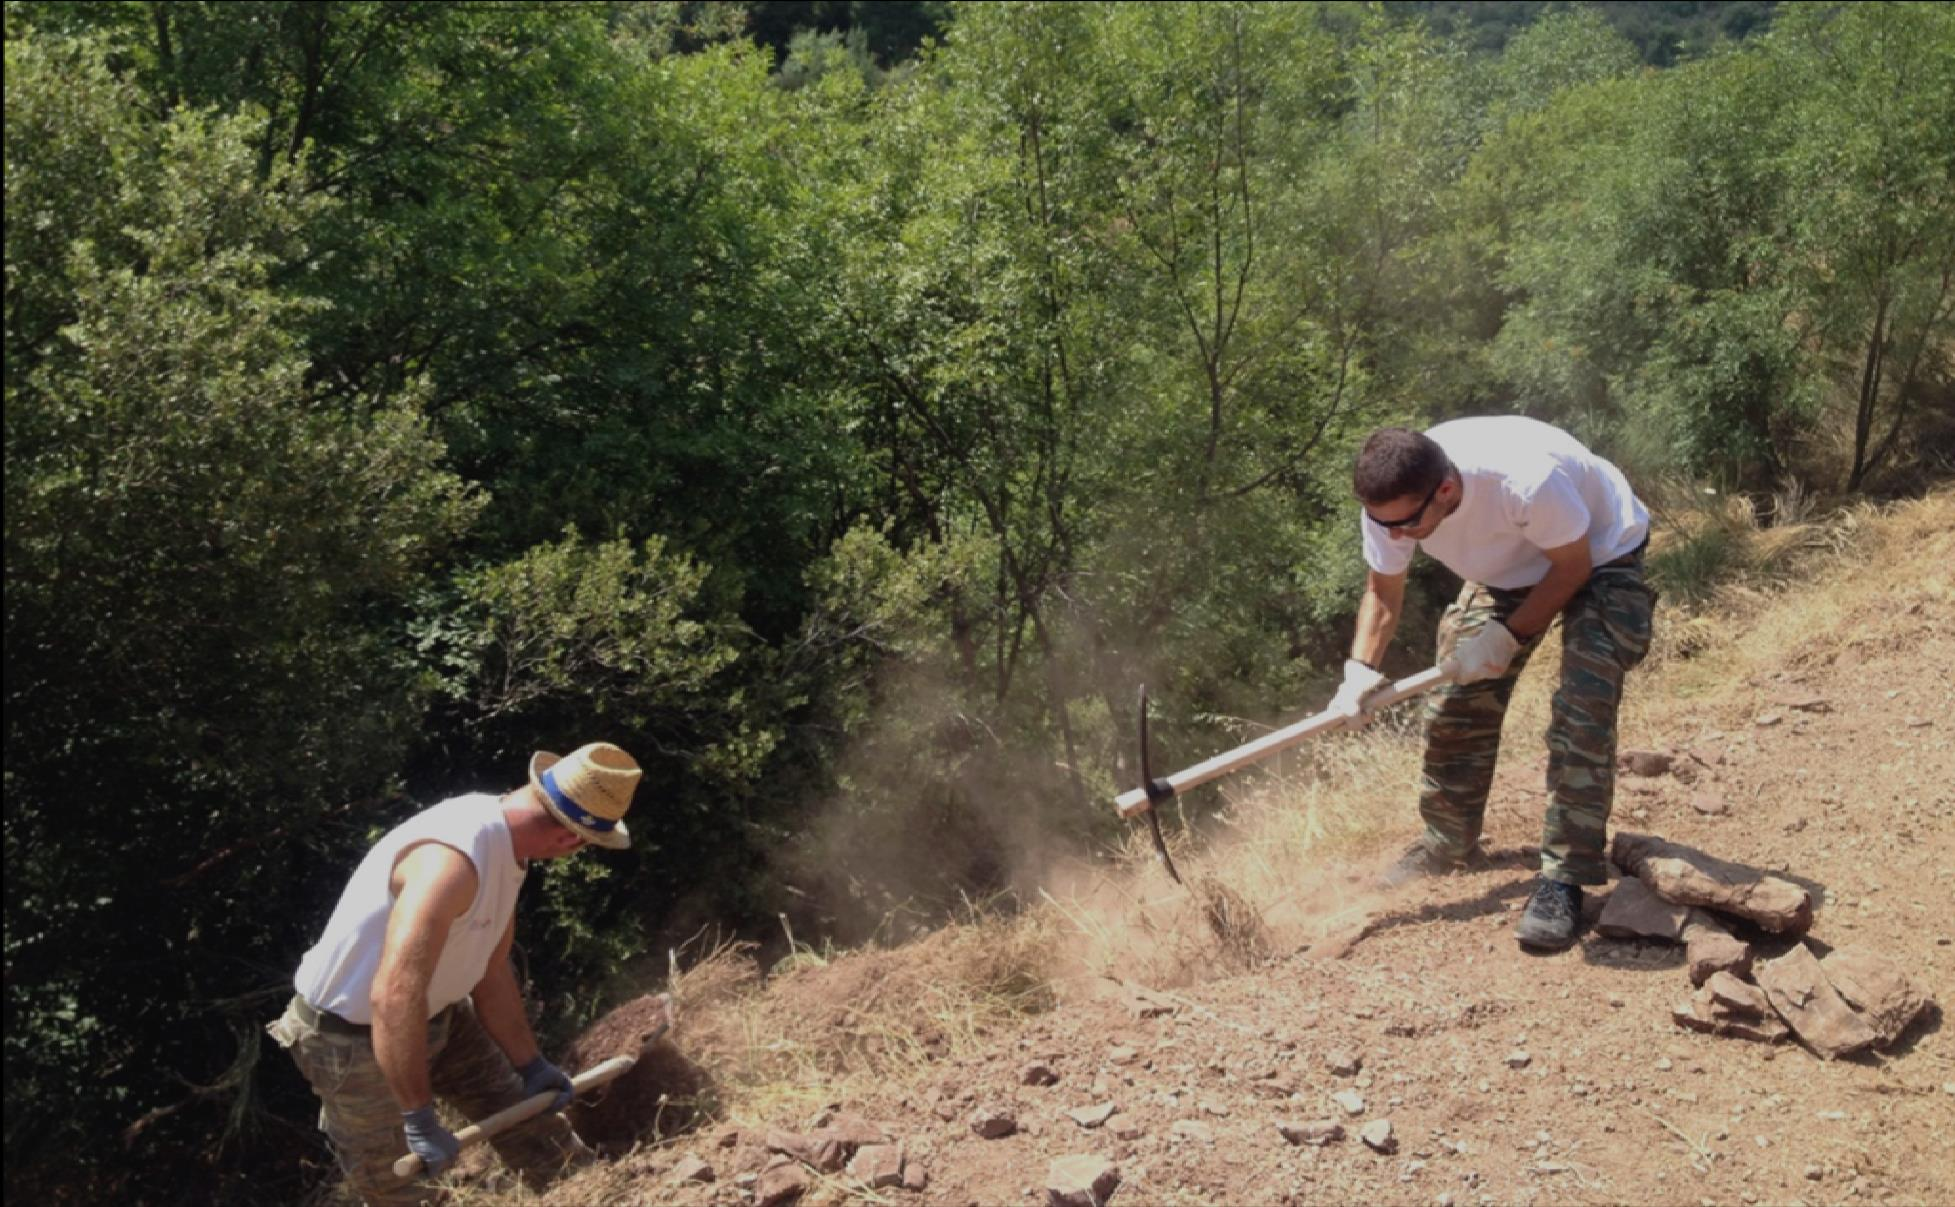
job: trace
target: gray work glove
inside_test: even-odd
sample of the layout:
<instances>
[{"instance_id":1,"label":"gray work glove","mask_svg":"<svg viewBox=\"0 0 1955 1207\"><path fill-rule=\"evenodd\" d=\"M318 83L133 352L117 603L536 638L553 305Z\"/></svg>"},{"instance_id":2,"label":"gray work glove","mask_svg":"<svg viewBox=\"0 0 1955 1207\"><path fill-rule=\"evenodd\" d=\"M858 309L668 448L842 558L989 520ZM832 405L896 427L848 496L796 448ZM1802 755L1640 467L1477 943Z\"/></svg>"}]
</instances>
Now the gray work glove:
<instances>
[{"instance_id":1,"label":"gray work glove","mask_svg":"<svg viewBox=\"0 0 1955 1207\"><path fill-rule=\"evenodd\" d=\"M426 1176L430 1178L439 1176L459 1155L461 1146L456 1136L437 1120L434 1105L429 1105L403 1113L404 1127L408 1148L424 1163Z\"/></svg>"},{"instance_id":2,"label":"gray work glove","mask_svg":"<svg viewBox=\"0 0 1955 1207\"><path fill-rule=\"evenodd\" d=\"M540 1055L517 1070L523 1081L523 1095L526 1099L551 1090L558 1090L558 1096L548 1109L551 1112L559 1112L566 1108L574 1098L575 1092L571 1078L544 1056Z\"/></svg>"},{"instance_id":3,"label":"gray work glove","mask_svg":"<svg viewBox=\"0 0 1955 1207\"><path fill-rule=\"evenodd\" d=\"M1364 709L1365 698L1388 683L1383 674L1355 659L1346 659L1344 666L1344 680L1327 709L1343 716L1345 727L1351 729L1361 728L1369 722L1370 716Z\"/></svg>"}]
</instances>

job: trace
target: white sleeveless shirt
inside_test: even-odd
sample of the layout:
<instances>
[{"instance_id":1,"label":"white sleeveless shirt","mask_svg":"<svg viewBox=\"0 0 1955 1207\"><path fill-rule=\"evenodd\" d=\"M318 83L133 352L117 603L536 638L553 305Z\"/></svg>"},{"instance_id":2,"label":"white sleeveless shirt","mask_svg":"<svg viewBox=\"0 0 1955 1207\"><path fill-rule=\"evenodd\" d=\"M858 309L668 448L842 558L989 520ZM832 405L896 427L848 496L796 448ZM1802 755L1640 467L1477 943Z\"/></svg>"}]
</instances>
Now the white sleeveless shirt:
<instances>
[{"instance_id":1,"label":"white sleeveless shirt","mask_svg":"<svg viewBox=\"0 0 1955 1207\"><path fill-rule=\"evenodd\" d=\"M527 869L514 858L512 836L495 795L476 793L449 799L426 810L393 829L370 850L351 877L319 942L306 953L295 977L295 989L313 1006L360 1025L372 1023L371 995L394 899L390 882L398 857L409 845L434 840L461 852L474 866L479 887L467 911L453 922L429 985L429 1017L469 995L481 979L511 919Z\"/></svg>"}]
</instances>

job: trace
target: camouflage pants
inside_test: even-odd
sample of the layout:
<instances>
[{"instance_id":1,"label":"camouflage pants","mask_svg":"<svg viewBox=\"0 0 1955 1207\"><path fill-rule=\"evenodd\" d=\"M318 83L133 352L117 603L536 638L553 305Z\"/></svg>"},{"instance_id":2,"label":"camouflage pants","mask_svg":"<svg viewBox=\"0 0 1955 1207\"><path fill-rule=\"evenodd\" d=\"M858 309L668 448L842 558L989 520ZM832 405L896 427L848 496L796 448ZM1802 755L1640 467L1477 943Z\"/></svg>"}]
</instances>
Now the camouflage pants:
<instances>
[{"instance_id":1,"label":"camouflage pants","mask_svg":"<svg viewBox=\"0 0 1955 1207\"><path fill-rule=\"evenodd\" d=\"M297 1000L266 1030L288 1051L323 1103L319 1125L331 1142L347 1180L365 1202L380 1207L412 1207L438 1198L436 1189L394 1175L391 1164L407 1152L400 1107L389 1090L368 1037L321 1030L309 1020L310 1010ZM465 999L430 1022L428 1049L433 1092L475 1121L522 1099L522 1080L478 1020L470 1001ZM562 1114L547 1114L494 1137L490 1142L505 1162L537 1186L589 1153Z\"/></svg>"},{"instance_id":2,"label":"camouflage pants","mask_svg":"<svg viewBox=\"0 0 1955 1207\"><path fill-rule=\"evenodd\" d=\"M1614 786L1617 716L1626 673L1642 661L1650 646L1655 593L1645 584L1640 555L1632 565L1599 567L1561 612L1562 666L1548 730L1547 808L1541 851L1541 872L1546 879L1577 885L1606 883L1604 852ZM1540 635L1524 643L1507 672L1499 678L1441 688L1428 697L1425 710L1427 737L1420 805L1428 848L1454 859L1464 858L1477 844L1494 775L1502 722L1519 674L1540 642ZM1439 658L1449 656L1458 642L1492 620L1506 620L1525 598L1527 590L1499 590L1468 582L1439 625Z\"/></svg>"}]
</instances>

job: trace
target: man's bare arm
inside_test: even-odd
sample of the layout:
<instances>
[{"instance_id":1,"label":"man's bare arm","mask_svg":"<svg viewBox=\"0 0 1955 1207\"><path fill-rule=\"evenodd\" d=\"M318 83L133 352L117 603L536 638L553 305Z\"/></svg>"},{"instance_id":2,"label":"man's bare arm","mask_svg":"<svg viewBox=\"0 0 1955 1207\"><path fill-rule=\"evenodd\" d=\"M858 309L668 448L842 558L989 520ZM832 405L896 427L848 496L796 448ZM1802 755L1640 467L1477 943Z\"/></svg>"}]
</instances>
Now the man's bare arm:
<instances>
[{"instance_id":1,"label":"man's bare arm","mask_svg":"<svg viewBox=\"0 0 1955 1207\"><path fill-rule=\"evenodd\" d=\"M1388 575L1368 570L1365 590L1359 609L1351 657L1374 668L1378 668L1394 634L1402 613L1406 580L1406 574Z\"/></svg>"},{"instance_id":2,"label":"man's bare arm","mask_svg":"<svg viewBox=\"0 0 1955 1207\"><path fill-rule=\"evenodd\" d=\"M377 1063L403 1112L433 1103L427 1046L428 988L453 922L466 911L474 898L478 879L471 861L454 849L432 841L413 848L398 862L392 878L395 898L372 991L372 1043Z\"/></svg>"},{"instance_id":3,"label":"man's bare arm","mask_svg":"<svg viewBox=\"0 0 1955 1207\"><path fill-rule=\"evenodd\" d=\"M538 1056L539 1048L522 1003L520 990L509 955L513 943L514 921L513 916L483 977L471 993L478 1020L515 1067L521 1069Z\"/></svg>"},{"instance_id":4,"label":"man's bare arm","mask_svg":"<svg viewBox=\"0 0 1955 1207\"><path fill-rule=\"evenodd\" d=\"M1569 601L1585 584L1592 570L1586 535L1573 542L1543 551L1551 564L1548 574L1531 589L1521 604L1506 620L1506 627L1518 639L1525 641L1545 631Z\"/></svg>"}]
</instances>

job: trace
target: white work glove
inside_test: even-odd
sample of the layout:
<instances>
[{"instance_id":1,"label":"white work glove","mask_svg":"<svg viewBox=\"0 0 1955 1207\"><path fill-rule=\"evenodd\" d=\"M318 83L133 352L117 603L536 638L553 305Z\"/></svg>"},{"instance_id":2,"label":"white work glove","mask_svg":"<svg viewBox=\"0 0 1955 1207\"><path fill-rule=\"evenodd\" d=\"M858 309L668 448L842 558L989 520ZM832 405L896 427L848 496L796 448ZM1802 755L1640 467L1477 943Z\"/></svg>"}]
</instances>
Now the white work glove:
<instances>
[{"instance_id":1,"label":"white work glove","mask_svg":"<svg viewBox=\"0 0 1955 1207\"><path fill-rule=\"evenodd\" d=\"M1388 683L1383 674L1355 659L1346 659L1344 666L1344 681L1328 707L1328 711L1342 714L1346 729L1358 729L1369 723L1370 715L1363 708L1365 698Z\"/></svg>"},{"instance_id":2,"label":"white work glove","mask_svg":"<svg viewBox=\"0 0 1955 1207\"><path fill-rule=\"evenodd\" d=\"M1456 645L1455 653L1442 664L1452 682L1463 684L1497 678L1503 675L1520 649L1522 644L1506 626L1499 621L1489 620L1481 629Z\"/></svg>"}]
</instances>

